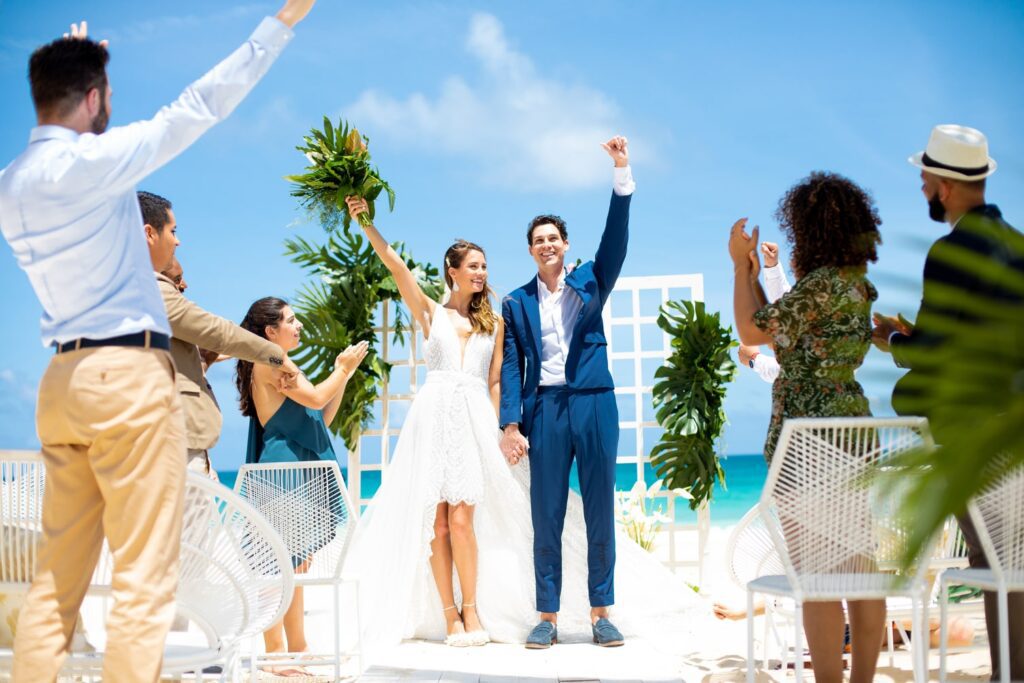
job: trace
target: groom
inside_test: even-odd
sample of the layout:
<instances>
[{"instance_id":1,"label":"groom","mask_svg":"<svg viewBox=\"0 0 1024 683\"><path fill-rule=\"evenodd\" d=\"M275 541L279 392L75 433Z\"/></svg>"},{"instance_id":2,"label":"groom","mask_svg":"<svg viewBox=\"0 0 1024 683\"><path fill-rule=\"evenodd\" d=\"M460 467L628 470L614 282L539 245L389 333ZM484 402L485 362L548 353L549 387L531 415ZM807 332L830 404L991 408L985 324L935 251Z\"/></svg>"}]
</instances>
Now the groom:
<instances>
[{"instance_id":1,"label":"groom","mask_svg":"<svg viewBox=\"0 0 1024 683\"><path fill-rule=\"evenodd\" d=\"M602 145L614 162L614 189L605 228L595 259L568 273L563 261L569 244L565 223L558 216L544 215L532 219L527 235L530 253L538 266L538 275L504 299L502 309L505 328L501 386L502 451L511 462L517 462L530 448L531 494L537 608L542 620L530 633L526 646L532 649L548 648L558 640L556 624L562 580L561 538L566 510L571 462L576 457L585 516L588 546L588 584L594 641L603 646L623 645L623 636L608 619L608 607L614 603L613 577L615 558L613 503L618 431L618 414L607 356L602 311L621 271L627 247L629 204L635 186L630 169L626 137L615 137Z\"/></svg>"}]
</instances>

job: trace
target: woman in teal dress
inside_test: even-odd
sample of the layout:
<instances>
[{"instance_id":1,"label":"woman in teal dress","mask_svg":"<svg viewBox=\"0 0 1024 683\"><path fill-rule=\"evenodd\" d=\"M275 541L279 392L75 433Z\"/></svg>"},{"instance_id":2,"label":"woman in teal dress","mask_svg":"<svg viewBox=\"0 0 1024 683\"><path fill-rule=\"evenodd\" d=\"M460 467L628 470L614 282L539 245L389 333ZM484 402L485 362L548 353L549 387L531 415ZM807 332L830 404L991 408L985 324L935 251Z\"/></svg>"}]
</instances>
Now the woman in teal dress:
<instances>
[{"instance_id":1,"label":"woman in teal dress","mask_svg":"<svg viewBox=\"0 0 1024 683\"><path fill-rule=\"evenodd\" d=\"M291 388L282 387L271 368L239 360L236 369L236 384L239 391L241 413L250 418L246 463L276 463L336 459L327 426L336 416L347 381L367 353L367 342L359 342L338 355L331 376L315 386L300 374ZM242 322L242 327L279 345L286 354L298 347L302 326L286 302L274 297L266 297L253 303ZM282 621L264 632L266 652L302 652L308 649L304 629L302 588L296 588L292 602ZM295 572L301 573L307 569L309 559L318 548L311 548L305 557L294 557ZM305 671L297 666L274 671L278 675L306 675Z\"/></svg>"},{"instance_id":2,"label":"woman in teal dress","mask_svg":"<svg viewBox=\"0 0 1024 683\"><path fill-rule=\"evenodd\" d=\"M793 186L780 201L776 217L793 248L792 265L797 284L777 301L769 305L754 272L757 256L757 226L749 237L745 231L746 218L734 223L728 244L735 271L734 310L740 342L747 345L773 344L781 371L773 386L772 414L764 452L770 462L785 418L870 416L868 401L854 375L871 345L871 305L878 295L866 276L868 262L876 262L880 220L870 195L851 181L837 174L816 172ZM804 603L804 623L816 682L843 681L842 657L845 619L840 601ZM848 601L852 649L851 683L869 683L873 678L881 645L885 618L885 602L880 600Z\"/></svg>"}]
</instances>

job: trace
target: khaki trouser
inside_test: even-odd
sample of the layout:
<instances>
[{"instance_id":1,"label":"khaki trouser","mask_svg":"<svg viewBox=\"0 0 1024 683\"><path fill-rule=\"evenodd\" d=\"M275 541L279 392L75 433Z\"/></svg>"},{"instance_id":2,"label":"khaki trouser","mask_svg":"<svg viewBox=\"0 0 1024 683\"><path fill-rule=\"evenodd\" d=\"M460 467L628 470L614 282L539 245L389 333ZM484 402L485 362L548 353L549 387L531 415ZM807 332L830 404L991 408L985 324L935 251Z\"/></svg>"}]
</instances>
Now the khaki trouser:
<instances>
[{"instance_id":1,"label":"khaki trouser","mask_svg":"<svg viewBox=\"0 0 1024 683\"><path fill-rule=\"evenodd\" d=\"M13 680L17 683L54 681L67 653L74 626L106 534L114 563L112 582L113 605L107 623L107 645L101 678L107 683L157 681L160 672L165 638L175 611L174 594L177 585L186 455L183 413L174 381L174 368L169 354L160 350L110 346L59 354L52 360L40 384L36 419L47 475L43 509L43 531L34 580L19 619L14 648Z\"/></svg>"}]
</instances>

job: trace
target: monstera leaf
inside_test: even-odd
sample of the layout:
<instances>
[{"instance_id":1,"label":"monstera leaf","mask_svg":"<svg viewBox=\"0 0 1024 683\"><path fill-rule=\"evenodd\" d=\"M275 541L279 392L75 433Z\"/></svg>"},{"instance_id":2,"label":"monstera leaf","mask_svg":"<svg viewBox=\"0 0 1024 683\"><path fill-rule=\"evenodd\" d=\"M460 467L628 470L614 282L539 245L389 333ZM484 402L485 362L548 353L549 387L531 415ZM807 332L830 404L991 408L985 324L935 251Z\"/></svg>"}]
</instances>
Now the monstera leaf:
<instances>
[{"instance_id":1,"label":"monstera leaf","mask_svg":"<svg viewBox=\"0 0 1024 683\"><path fill-rule=\"evenodd\" d=\"M669 301L661 309L657 324L670 336L672 351L662 367L656 371L653 398L658 422L665 430L658 444L651 451L651 461L658 476L668 489L684 489L690 492L690 508L695 509L712 498L715 482L725 486L725 474L720 465L714 443L722 433L726 420L723 405L727 386L737 372L729 351L738 344L731 338L731 328L722 328L719 313L707 314L703 302Z\"/></svg>"}]
</instances>

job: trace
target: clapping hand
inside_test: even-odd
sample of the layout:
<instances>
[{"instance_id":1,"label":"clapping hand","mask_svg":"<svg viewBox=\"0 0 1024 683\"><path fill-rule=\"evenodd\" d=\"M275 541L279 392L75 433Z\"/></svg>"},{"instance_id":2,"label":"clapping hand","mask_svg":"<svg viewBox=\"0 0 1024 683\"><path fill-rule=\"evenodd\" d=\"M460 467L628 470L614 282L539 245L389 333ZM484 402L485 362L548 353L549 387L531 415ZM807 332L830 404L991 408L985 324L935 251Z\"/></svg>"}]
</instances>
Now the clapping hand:
<instances>
[{"instance_id":1,"label":"clapping hand","mask_svg":"<svg viewBox=\"0 0 1024 683\"><path fill-rule=\"evenodd\" d=\"M764 265L768 268L778 266L779 250L777 243L767 242L761 242L761 253L764 258Z\"/></svg>"},{"instance_id":2,"label":"clapping hand","mask_svg":"<svg viewBox=\"0 0 1024 683\"><path fill-rule=\"evenodd\" d=\"M750 268L752 260L756 259L756 253L751 260L751 254L756 251L759 233L759 227L755 225L751 235L747 235L745 228L748 218L742 218L735 222L730 231L728 246L730 256L736 268Z\"/></svg>"},{"instance_id":3,"label":"clapping hand","mask_svg":"<svg viewBox=\"0 0 1024 683\"><path fill-rule=\"evenodd\" d=\"M362 341L351 345L336 357L335 364L335 369L342 368L350 378L354 371L366 356L368 352L368 341Z\"/></svg>"},{"instance_id":4,"label":"clapping hand","mask_svg":"<svg viewBox=\"0 0 1024 683\"><path fill-rule=\"evenodd\" d=\"M627 138L620 136L616 136L601 145L613 160L616 167L624 167L629 165L628 142Z\"/></svg>"},{"instance_id":5,"label":"clapping hand","mask_svg":"<svg viewBox=\"0 0 1024 683\"><path fill-rule=\"evenodd\" d=\"M913 326L900 314L896 317L886 316L876 312L873 315L874 326L872 330L872 343L882 351L887 352L890 350L889 345L889 340L893 333L899 333L908 336L913 332Z\"/></svg>"}]
</instances>

